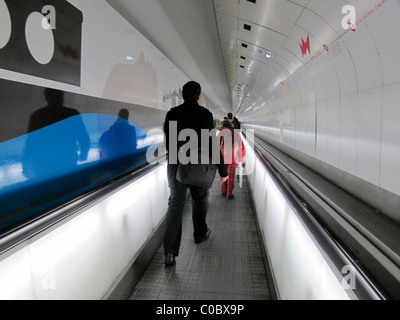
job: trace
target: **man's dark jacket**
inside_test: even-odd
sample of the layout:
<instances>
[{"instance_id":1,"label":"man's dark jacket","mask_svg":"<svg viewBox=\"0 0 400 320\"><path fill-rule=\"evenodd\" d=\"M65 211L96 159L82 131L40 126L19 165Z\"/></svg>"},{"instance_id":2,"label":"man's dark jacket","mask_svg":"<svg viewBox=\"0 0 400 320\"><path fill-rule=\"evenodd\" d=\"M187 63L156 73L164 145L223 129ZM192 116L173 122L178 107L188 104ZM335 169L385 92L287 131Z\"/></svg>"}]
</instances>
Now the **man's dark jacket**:
<instances>
[{"instance_id":1,"label":"man's dark jacket","mask_svg":"<svg viewBox=\"0 0 400 320\"><path fill-rule=\"evenodd\" d=\"M164 131L166 135L166 147L169 153L169 138L170 140L169 125L170 121L178 121L177 133L177 137L179 136L179 132L184 129L193 129L197 134L200 148L201 144L201 130L204 129L211 130L215 129L212 113L200 105L195 101L186 101L181 105L171 109L166 116L164 126ZM168 179L171 188L171 182L175 181L176 165L168 163ZM220 161L218 165L218 170L221 177L226 177L228 175L225 163L224 165L222 154L219 155ZM182 146L188 142L186 141L177 141L173 142L177 145L177 151ZM213 143L218 143L218 139L213 139ZM212 148L210 140L210 153ZM177 155L173 158L177 160ZM169 160L172 156L169 154Z\"/></svg>"}]
</instances>

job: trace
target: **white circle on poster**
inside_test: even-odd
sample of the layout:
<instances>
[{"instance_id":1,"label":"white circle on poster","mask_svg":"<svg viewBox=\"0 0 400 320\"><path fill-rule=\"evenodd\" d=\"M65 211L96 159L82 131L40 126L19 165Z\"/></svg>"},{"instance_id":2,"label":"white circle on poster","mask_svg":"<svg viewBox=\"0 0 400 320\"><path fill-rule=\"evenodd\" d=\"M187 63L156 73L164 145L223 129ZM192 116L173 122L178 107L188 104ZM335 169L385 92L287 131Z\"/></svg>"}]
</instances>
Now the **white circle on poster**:
<instances>
[{"instance_id":1,"label":"white circle on poster","mask_svg":"<svg viewBox=\"0 0 400 320\"><path fill-rule=\"evenodd\" d=\"M51 28L45 28L43 25L43 19L46 19L41 13L37 12L32 12L27 19L25 27L25 35L28 48L31 54L36 61L41 64L46 64L50 62L54 54L54 50L55 44L54 39L53 32Z\"/></svg>"},{"instance_id":2,"label":"white circle on poster","mask_svg":"<svg viewBox=\"0 0 400 320\"><path fill-rule=\"evenodd\" d=\"M11 36L12 27L10 14L7 6L4 0L0 0L0 31L1 29L0 36L0 49L4 48L7 44Z\"/></svg>"}]
</instances>

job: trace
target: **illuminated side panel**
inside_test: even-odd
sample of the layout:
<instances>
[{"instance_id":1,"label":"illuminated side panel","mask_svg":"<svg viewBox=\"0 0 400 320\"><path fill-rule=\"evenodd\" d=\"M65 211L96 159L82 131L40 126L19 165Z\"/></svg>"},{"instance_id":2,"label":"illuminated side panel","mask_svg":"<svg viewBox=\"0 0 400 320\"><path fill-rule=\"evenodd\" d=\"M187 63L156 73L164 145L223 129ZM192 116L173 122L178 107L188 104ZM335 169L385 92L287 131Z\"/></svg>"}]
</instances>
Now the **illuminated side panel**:
<instances>
[{"instance_id":1,"label":"illuminated side panel","mask_svg":"<svg viewBox=\"0 0 400 320\"><path fill-rule=\"evenodd\" d=\"M257 158L251 143L245 140L246 154L246 161L245 174L248 175L250 187L254 200L259 225L271 268L278 296L281 300L348 300L350 295L344 285L343 276L338 271L331 267L330 263L322 253L305 226L298 217L273 180L261 161Z\"/></svg>"},{"instance_id":2,"label":"illuminated side panel","mask_svg":"<svg viewBox=\"0 0 400 320\"><path fill-rule=\"evenodd\" d=\"M109 194L98 203L77 213L72 219L60 223L53 229L42 233L24 242L20 246L1 256L0 263L0 300L17 299L52 300L65 299L72 300L103 299L116 280L135 259L143 245L150 239L152 234L159 226L166 211L169 191L167 181L166 164L153 170L146 175L129 184L114 194Z\"/></svg>"}]
</instances>

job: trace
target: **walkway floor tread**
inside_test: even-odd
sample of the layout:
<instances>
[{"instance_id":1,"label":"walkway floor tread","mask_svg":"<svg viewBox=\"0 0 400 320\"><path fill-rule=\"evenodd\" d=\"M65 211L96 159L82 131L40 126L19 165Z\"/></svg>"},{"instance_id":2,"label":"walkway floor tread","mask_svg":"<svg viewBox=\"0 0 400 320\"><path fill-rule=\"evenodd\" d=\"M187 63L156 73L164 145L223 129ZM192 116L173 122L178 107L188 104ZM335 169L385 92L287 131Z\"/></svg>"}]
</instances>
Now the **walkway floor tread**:
<instances>
[{"instance_id":1,"label":"walkway floor tread","mask_svg":"<svg viewBox=\"0 0 400 320\"><path fill-rule=\"evenodd\" d=\"M219 189L218 176L210 192L207 222L212 231L210 238L201 244L194 244L191 216L191 199L185 204L183 219L183 233L180 253L175 266L166 268L164 264L164 258L163 245L159 248L150 264L131 296L131 300L267 300L271 299L264 262L257 229L255 214L252 207L246 179L244 179L242 188L236 186L234 193L235 197L232 201L222 196Z\"/></svg>"}]
</instances>

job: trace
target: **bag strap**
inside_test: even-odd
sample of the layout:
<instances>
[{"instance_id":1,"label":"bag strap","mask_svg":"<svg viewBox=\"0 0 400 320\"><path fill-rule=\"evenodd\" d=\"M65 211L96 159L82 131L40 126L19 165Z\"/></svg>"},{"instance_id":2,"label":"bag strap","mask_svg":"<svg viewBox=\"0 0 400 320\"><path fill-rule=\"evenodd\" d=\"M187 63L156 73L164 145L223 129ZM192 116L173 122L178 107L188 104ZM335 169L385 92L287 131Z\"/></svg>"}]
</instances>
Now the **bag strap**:
<instances>
[{"instance_id":1,"label":"bag strap","mask_svg":"<svg viewBox=\"0 0 400 320\"><path fill-rule=\"evenodd\" d=\"M179 105L176 109L177 109L177 135L179 138L179 134L181 130L182 130L184 126L183 127L183 122L181 112ZM179 154L181 147L178 150L178 156L179 158ZM178 142L179 144L179 141Z\"/></svg>"}]
</instances>

